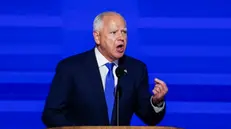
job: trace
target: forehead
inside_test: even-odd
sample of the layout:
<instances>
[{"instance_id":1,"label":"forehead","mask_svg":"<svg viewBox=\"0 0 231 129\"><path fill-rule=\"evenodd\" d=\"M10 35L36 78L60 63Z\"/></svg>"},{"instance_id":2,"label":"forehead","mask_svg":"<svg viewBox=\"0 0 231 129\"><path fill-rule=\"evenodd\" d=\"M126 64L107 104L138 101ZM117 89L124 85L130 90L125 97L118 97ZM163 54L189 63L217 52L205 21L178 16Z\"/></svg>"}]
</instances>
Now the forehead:
<instances>
[{"instance_id":1,"label":"forehead","mask_svg":"<svg viewBox=\"0 0 231 129\"><path fill-rule=\"evenodd\" d=\"M103 21L104 25L103 23L104 28L113 29L125 29L126 27L126 23L123 17L119 15L113 14L109 15L111 14L105 16L103 17Z\"/></svg>"}]
</instances>

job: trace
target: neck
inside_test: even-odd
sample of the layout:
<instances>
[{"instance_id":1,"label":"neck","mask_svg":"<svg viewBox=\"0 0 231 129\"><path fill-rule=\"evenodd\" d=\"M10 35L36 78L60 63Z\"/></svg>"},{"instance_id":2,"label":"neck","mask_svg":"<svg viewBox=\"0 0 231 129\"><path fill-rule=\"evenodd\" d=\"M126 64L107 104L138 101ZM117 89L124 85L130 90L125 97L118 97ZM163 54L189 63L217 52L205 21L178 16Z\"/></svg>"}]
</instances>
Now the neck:
<instances>
[{"instance_id":1,"label":"neck","mask_svg":"<svg viewBox=\"0 0 231 129\"><path fill-rule=\"evenodd\" d=\"M107 55L109 55L106 51L102 50L98 45L97 47L98 51L110 62L115 62L113 61L118 60L110 56Z\"/></svg>"}]
</instances>

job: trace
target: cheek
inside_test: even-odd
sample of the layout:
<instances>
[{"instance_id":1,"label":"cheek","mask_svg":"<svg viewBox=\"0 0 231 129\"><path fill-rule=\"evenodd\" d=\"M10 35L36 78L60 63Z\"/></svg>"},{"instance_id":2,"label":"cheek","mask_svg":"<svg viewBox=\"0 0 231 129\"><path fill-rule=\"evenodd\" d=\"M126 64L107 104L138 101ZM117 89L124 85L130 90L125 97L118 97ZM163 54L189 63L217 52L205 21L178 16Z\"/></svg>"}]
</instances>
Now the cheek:
<instances>
[{"instance_id":1,"label":"cheek","mask_svg":"<svg viewBox=\"0 0 231 129\"><path fill-rule=\"evenodd\" d=\"M107 36L105 39L106 44L111 47L113 47L115 43L116 39L116 37L112 36Z\"/></svg>"},{"instance_id":2,"label":"cheek","mask_svg":"<svg viewBox=\"0 0 231 129\"><path fill-rule=\"evenodd\" d=\"M111 36L107 36L107 39L112 42L116 40L116 36L110 35Z\"/></svg>"}]
</instances>

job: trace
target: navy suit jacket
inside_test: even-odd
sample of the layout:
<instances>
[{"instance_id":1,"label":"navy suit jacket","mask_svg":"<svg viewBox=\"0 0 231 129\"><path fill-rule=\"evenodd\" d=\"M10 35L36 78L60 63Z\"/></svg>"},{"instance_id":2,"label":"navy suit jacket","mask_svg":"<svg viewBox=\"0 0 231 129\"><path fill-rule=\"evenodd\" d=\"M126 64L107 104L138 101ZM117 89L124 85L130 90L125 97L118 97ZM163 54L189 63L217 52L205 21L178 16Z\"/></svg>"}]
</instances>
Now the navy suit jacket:
<instances>
[{"instance_id":1,"label":"navy suit jacket","mask_svg":"<svg viewBox=\"0 0 231 129\"><path fill-rule=\"evenodd\" d=\"M109 125L109 122L107 112L107 107L104 95L104 91L100 76L99 68L97 64L97 61L95 56L94 49L66 58L59 62L57 66L56 70L45 105L42 115L42 120L44 124L48 127L73 126L86 126ZM157 114L151 105L150 101L151 93L149 92L148 75L147 70L145 64L140 61L128 56L124 55L119 61L119 65L126 68L128 74L120 79L121 93L119 104L120 106L119 113L119 120L120 124L125 126L130 124L131 119L134 113L140 118L148 125L155 125L159 123L163 118L165 113L165 109ZM116 118L115 116L116 112L114 109L113 116L113 124L111 125L116 125Z\"/></svg>"}]
</instances>

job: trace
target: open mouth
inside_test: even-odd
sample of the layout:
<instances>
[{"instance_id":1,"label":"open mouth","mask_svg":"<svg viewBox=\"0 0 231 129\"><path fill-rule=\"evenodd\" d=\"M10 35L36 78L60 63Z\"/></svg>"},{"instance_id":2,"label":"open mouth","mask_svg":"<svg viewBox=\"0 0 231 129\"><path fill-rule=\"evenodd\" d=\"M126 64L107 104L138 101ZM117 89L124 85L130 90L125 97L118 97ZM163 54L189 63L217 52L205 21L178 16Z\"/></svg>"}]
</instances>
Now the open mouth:
<instances>
[{"instance_id":1,"label":"open mouth","mask_svg":"<svg viewBox=\"0 0 231 129\"><path fill-rule=\"evenodd\" d=\"M118 45L116 48L117 52L122 53L124 52L125 46L122 44Z\"/></svg>"}]
</instances>

